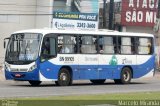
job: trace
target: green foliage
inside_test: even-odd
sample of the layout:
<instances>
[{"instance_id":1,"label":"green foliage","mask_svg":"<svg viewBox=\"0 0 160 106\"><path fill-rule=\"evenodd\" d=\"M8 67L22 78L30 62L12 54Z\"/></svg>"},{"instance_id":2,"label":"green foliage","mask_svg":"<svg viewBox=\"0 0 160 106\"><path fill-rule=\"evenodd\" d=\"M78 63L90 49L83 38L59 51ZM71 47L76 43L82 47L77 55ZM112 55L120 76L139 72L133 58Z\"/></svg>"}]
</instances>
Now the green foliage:
<instances>
[{"instance_id":1,"label":"green foliage","mask_svg":"<svg viewBox=\"0 0 160 106\"><path fill-rule=\"evenodd\" d=\"M134 100L132 101L138 100L136 101L143 100L141 101L148 100L159 100L160 102L160 92L143 92L139 93L118 93L108 94L90 95L79 95L61 96L54 96L48 97L30 98L20 98L12 99L14 98L6 99L6 98L2 100L0 104L5 103L7 101L11 101L16 102L18 101L18 106L84 106L88 105L105 104L112 104L117 105L119 101L123 100L127 101ZM13 102L9 102L11 103Z\"/></svg>"}]
</instances>

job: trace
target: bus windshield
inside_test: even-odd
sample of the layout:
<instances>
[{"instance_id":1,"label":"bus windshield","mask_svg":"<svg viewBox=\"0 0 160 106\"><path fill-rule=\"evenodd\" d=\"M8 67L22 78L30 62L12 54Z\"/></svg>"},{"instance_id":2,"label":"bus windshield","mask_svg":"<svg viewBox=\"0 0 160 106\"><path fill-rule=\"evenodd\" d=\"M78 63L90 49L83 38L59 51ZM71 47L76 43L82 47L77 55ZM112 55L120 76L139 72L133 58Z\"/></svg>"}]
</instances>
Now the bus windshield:
<instances>
[{"instance_id":1,"label":"bus windshield","mask_svg":"<svg viewBox=\"0 0 160 106\"><path fill-rule=\"evenodd\" d=\"M28 64L36 60L38 56L39 51L39 47L42 36L41 34L35 33L18 33L20 34L15 34L11 35L11 37L8 43L8 47L7 47L5 59L8 63L13 64Z\"/></svg>"}]
</instances>

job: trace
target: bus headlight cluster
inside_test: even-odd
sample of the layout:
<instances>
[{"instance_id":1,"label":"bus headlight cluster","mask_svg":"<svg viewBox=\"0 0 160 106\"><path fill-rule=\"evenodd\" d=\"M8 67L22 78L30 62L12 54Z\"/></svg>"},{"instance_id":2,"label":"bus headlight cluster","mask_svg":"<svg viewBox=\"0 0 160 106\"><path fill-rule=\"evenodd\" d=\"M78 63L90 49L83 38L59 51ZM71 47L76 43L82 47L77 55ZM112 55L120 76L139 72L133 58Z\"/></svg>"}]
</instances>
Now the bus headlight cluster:
<instances>
[{"instance_id":1,"label":"bus headlight cluster","mask_svg":"<svg viewBox=\"0 0 160 106\"><path fill-rule=\"evenodd\" d=\"M10 71L10 65L6 63L5 64L5 70Z\"/></svg>"},{"instance_id":2,"label":"bus headlight cluster","mask_svg":"<svg viewBox=\"0 0 160 106\"><path fill-rule=\"evenodd\" d=\"M37 65L35 63L33 66L32 65L28 71L32 71L37 68Z\"/></svg>"}]
</instances>

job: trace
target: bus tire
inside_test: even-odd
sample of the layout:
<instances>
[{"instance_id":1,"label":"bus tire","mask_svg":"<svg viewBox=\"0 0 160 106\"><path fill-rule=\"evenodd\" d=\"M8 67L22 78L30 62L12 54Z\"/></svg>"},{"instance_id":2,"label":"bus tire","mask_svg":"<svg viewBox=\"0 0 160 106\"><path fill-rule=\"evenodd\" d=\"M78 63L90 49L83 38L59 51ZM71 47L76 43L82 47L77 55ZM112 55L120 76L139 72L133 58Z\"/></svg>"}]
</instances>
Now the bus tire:
<instances>
[{"instance_id":1,"label":"bus tire","mask_svg":"<svg viewBox=\"0 0 160 106\"><path fill-rule=\"evenodd\" d=\"M30 86L39 86L41 83L41 81L30 81L28 82L32 85Z\"/></svg>"},{"instance_id":2,"label":"bus tire","mask_svg":"<svg viewBox=\"0 0 160 106\"><path fill-rule=\"evenodd\" d=\"M66 68L62 68L59 73L58 77L58 81L54 83L56 83L56 85L63 86L67 86L72 84L72 80L71 75L68 69Z\"/></svg>"},{"instance_id":3,"label":"bus tire","mask_svg":"<svg viewBox=\"0 0 160 106\"><path fill-rule=\"evenodd\" d=\"M94 84L103 84L105 81L105 79L101 79L97 80L89 80Z\"/></svg>"},{"instance_id":4,"label":"bus tire","mask_svg":"<svg viewBox=\"0 0 160 106\"><path fill-rule=\"evenodd\" d=\"M131 82L132 74L131 69L127 67L126 67L122 69L120 79L114 79L115 83L118 84L129 84Z\"/></svg>"}]
</instances>

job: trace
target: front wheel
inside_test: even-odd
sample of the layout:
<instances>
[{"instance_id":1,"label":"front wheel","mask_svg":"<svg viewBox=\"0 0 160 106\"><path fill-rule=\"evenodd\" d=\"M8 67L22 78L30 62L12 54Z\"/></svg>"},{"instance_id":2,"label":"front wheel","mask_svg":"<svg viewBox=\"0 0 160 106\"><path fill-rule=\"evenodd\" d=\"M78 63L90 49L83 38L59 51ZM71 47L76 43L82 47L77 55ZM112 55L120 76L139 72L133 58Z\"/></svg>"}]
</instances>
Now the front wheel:
<instances>
[{"instance_id":1,"label":"front wheel","mask_svg":"<svg viewBox=\"0 0 160 106\"><path fill-rule=\"evenodd\" d=\"M41 81L30 81L28 82L32 85L30 86L39 86L41 83Z\"/></svg>"},{"instance_id":2,"label":"front wheel","mask_svg":"<svg viewBox=\"0 0 160 106\"><path fill-rule=\"evenodd\" d=\"M101 79L97 80L89 80L94 84L103 84L105 81L105 79Z\"/></svg>"},{"instance_id":3,"label":"front wheel","mask_svg":"<svg viewBox=\"0 0 160 106\"><path fill-rule=\"evenodd\" d=\"M67 86L72 84L72 80L71 75L68 69L64 68L62 68L59 73L58 77L58 81L54 82L57 84L55 85L63 86Z\"/></svg>"},{"instance_id":4,"label":"front wheel","mask_svg":"<svg viewBox=\"0 0 160 106\"><path fill-rule=\"evenodd\" d=\"M121 74L120 79L114 79L115 83L118 84L129 84L131 82L132 74L131 69L127 67L125 67L124 69L123 67Z\"/></svg>"}]
</instances>

